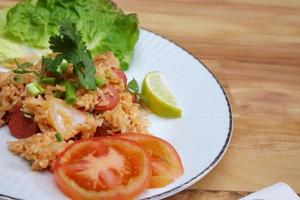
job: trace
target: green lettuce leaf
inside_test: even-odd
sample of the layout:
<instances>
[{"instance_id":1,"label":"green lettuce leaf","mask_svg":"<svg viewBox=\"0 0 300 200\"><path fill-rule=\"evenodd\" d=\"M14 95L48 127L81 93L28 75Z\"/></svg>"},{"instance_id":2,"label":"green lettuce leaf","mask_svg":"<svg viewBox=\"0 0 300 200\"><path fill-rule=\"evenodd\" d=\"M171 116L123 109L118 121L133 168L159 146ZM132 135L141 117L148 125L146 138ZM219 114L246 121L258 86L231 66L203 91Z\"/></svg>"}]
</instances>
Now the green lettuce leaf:
<instances>
[{"instance_id":1,"label":"green lettuce leaf","mask_svg":"<svg viewBox=\"0 0 300 200\"><path fill-rule=\"evenodd\" d=\"M43 49L48 49L49 45L48 41L51 36L58 33L60 25L67 20L75 21L78 29L81 33L84 41L86 41L88 49L90 49L93 55L106 52L111 51L119 58L122 69L126 70L128 68L134 53L134 47L139 37L138 20L135 14L126 15L109 0L32 0L28 0L17 4L8 10L5 19L2 19L0 14L0 39L4 40L11 45L20 50L19 44L34 48ZM10 57L11 53L0 47L0 59L6 57Z\"/></svg>"}]
</instances>

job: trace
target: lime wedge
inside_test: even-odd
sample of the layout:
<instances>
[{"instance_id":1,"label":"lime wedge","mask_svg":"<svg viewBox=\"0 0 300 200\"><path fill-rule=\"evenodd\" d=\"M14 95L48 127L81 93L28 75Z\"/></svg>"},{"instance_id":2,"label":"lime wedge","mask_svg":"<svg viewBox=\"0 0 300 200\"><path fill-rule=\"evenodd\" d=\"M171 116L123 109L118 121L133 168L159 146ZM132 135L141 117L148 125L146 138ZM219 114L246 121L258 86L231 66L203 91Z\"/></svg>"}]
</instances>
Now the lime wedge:
<instances>
[{"instance_id":1,"label":"lime wedge","mask_svg":"<svg viewBox=\"0 0 300 200\"><path fill-rule=\"evenodd\" d=\"M177 107L177 103L175 98L168 87L166 82L162 74L158 72L149 72L145 77L142 86L142 90L141 94L143 98L143 100L145 104L151 111L159 116L167 118L174 118L181 117L181 113L182 113L181 109Z\"/></svg>"}]
</instances>

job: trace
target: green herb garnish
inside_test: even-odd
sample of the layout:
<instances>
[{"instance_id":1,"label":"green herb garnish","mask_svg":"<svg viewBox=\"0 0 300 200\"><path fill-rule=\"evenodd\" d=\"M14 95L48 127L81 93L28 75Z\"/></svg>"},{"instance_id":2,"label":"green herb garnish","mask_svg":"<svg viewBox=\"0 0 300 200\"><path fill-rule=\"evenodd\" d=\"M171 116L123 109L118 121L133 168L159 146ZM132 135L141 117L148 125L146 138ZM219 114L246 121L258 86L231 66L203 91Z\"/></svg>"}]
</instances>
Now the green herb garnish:
<instances>
[{"instance_id":1,"label":"green herb garnish","mask_svg":"<svg viewBox=\"0 0 300 200\"><path fill-rule=\"evenodd\" d=\"M76 25L69 20L66 20L61 26L59 31L60 35L51 36L49 41L50 45L50 48L53 52L60 53L61 56L70 63L72 63L75 71L77 75L82 86L88 89L92 89L92 90L96 89L95 77L94 77L96 70L92 59L91 52L87 50L86 43L82 39L81 33L77 30Z\"/></svg>"},{"instance_id":2,"label":"green herb garnish","mask_svg":"<svg viewBox=\"0 0 300 200\"><path fill-rule=\"evenodd\" d=\"M52 77L44 77L40 79L40 83L44 84L48 84L52 85L56 83L56 78Z\"/></svg>"},{"instance_id":3,"label":"green herb garnish","mask_svg":"<svg viewBox=\"0 0 300 200\"><path fill-rule=\"evenodd\" d=\"M22 69L27 68L32 66L34 65L30 62L27 62L20 64L19 63L16 58L15 60L15 64L16 62L17 67Z\"/></svg>"},{"instance_id":4,"label":"green herb garnish","mask_svg":"<svg viewBox=\"0 0 300 200\"><path fill-rule=\"evenodd\" d=\"M30 70L20 69L19 68L12 71L16 74L24 74L31 73L35 73L37 72L29 71Z\"/></svg>"},{"instance_id":5,"label":"green herb garnish","mask_svg":"<svg viewBox=\"0 0 300 200\"><path fill-rule=\"evenodd\" d=\"M65 98L65 92L55 91L53 91L53 93L54 97L62 99Z\"/></svg>"},{"instance_id":6,"label":"green herb garnish","mask_svg":"<svg viewBox=\"0 0 300 200\"><path fill-rule=\"evenodd\" d=\"M17 76L14 76L13 80L18 83L22 81L22 78L21 77L16 75Z\"/></svg>"},{"instance_id":7,"label":"green herb garnish","mask_svg":"<svg viewBox=\"0 0 300 200\"><path fill-rule=\"evenodd\" d=\"M141 99L144 101L146 101L146 98L140 93L139 92L139 87L137 81L133 78L128 84L128 90L132 93L136 95Z\"/></svg>"},{"instance_id":8,"label":"green herb garnish","mask_svg":"<svg viewBox=\"0 0 300 200\"><path fill-rule=\"evenodd\" d=\"M30 93L34 96L39 96L37 95L42 94L44 93L44 89L37 83L30 83L26 85L26 88L28 91Z\"/></svg>"},{"instance_id":9,"label":"green herb garnish","mask_svg":"<svg viewBox=\"0 0 300 200\"><path fill-rule=\"evenodd\" d=\"M65 95L66 99L65 99L67 103L72 105L76 103L76 98L77 100L76 93L76 85L74 83L67 81L65 83L66 92Z\"/></svg>"},{"instance_id":10,"label":"green herb garnish","mask_svg":"<svg viewBox=\"0 0 300 200\"><path fill-rule=\"evenodd\" d=\"M16 74L24 74L33 73L38 76L40 75L37 72L29 70L24 69L27 68L33 65L33 64L29 62L24 62L26 63L19 64L17 60L15 58L15 62L17 66L17 69L16 69L12 71Z\"/></svg>"},{"instance_id":11,"label":"green herb garnish","mask_svg":"<svg viewBox=\"0 0 300 200\"><path fill-rule=\"evenodd\" d=\"M55 136L57 140L57 141L62 142L60 141L64 141L61 134L59 132L55 134Z\"/></svg>"},{"instance_id":12,"label":"green herb garnish","mask_svg":"<svg viewBox=\"0 0 300 200\"><path fill-rule=\"evenodd\" d=\"M52 62L52 58L45 58L43 55L42 60L42 64L40 73L40 77L44 77L47 70L48 65Z\"/></svg>"},{"instance_id":13,"label":"green herb garnish","mask_svg":"<svg viewBox=\"0 0 300 200\"><path fill-rule=\"evenodd\" d=\"M128 83L128 87L129 91L135 94L138 94L139 90L139 88L136 80L134 78Z\"/></svg>"},{"instance_id":14,"label":"green herb garnish","mask_svg":"<svg viewBox=\"0 0 300 200\"><path fill-rule=\"evenodd\" d=\"M34 115L32 113L24 111L22 111L25 117L28 118L32 118Z\"/></svg>"},{"instance_id":15,"label":"green herb garnish","mask_svg":"<svg viewBox=\"0 0 300 200\"><path fill-rule=\"evenodd\" d=\"M95 79L97 87L102 88L105 84L106 82L103 78L99 77L95 77Z\"/></svg>"}]
</instances>

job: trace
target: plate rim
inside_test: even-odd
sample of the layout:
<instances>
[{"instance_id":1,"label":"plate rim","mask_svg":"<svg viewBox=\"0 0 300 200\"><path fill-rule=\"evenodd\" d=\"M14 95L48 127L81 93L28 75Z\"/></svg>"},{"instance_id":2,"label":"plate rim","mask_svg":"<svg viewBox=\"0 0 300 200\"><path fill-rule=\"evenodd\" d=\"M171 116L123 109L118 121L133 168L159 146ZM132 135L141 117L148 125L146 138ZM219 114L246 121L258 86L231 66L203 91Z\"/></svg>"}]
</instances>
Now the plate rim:
<instances>
[{"instance_id":1,"label":"plate rim","mask_svg":"<svg viewBox=\"0 0 300 200\"><path fill-rule=\"evenodd\" d=\"M162 39L164 39L173 44L191 56L205 68L212 77L217 83L222 91L226 101L228 109L229 116L229 124L227 136L224 144L222 148L218 154L215 158L208 166L195 176L189 180L176 187L156 195L150 197L139 199L142 200L157 200L166 198L171 196L182 191L188 187L194 184L205 176L218 164L225 154L230 143L232 137L233 131L233 116L232 107L229 99L223 86L220 82L216 76L201 60L188 50L174 41L156 32L144 27L140 27L140 30L142 30L155 35L161 38Z\"/></svg>"}]
</instances>

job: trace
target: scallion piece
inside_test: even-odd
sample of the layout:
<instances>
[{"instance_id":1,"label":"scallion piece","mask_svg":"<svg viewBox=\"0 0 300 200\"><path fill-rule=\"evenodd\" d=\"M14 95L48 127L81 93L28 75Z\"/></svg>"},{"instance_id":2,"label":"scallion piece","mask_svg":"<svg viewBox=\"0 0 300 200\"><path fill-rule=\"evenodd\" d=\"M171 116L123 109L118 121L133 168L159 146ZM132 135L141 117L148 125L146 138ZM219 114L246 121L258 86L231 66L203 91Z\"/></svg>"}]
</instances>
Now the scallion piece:
<instances>
[{"instance_id":1,"label":"scallion piece","mask_svg":"<svg viewBox=\"0 0 300 200\"><path fill-rule=\"evenodd\" d=\"M37 83L30 83L26 85L26 88L28 91L29 92L34 96L36 96L40 94L43 94L44 93L44 89Z\"/></svg>"},{"instance_id":2,"label":"scallion piece","mask_svg":"<svg viewBox=\"0 0 300 200\"><path fill-rule=\"evenodd\" d=\"M55 84L56 80L56 78L52 77L43 77L42 79L41 77L40 83L47 84L51 84L51 85Z\"/></svg>"},{"instance_id":3,"label":"scallion piece","mask_svg":"<svg viewBox=\"0 0 300 200\"><path fill-rule=\"evenodd\" d=\"M19 76L14 76L13 80L18 83L22 81L22 78Z\"/></svg>"},{"instance_id":4,"label":"scallion piece","mask_svg":"<svg viewBox=\"0 0 300 200\"><path fill-rule=\"evenodd\" d=\"M28 118L32 118L33 116L33 114L29 112L23 111L22 111L25 117Z\"/></svg>"},{"instance_id":5,"label":"scallion piece","mask_svg":"<svg viewBox=\"0 0 300 200\"><path fill-rule=\"evenodd\" d=\"M95 77L95 80L97 87L102 88L100 87L104 87L102 86L107 82L105 80L100 77Z\"/></svg>"},{"instance_id":6,"label":"scallion piece","mask_svg":"<svg viewBox=\"0 0 300 200\"><path fill-rule=\"evenodd\" d=\"M64 80L62 80L58 82L58 85L63 86L65 86L66 81Z\"/></svg>"},{"instance_id":7,"label":"scallion piece","mask_svg":"<svg viewBox=\"0 0 300 200\"><path fill-rule=\"evenodd\" d=\"M20 68L24 68L22 69L27 68L33 66L33 63L29 62L24 62L26 63L23 63L18 66Z\"/></svg>"},{"instance_id":8,"label":"scallion piece","mask_svg":"<svg viewBox=\"0 0 300 200\"><path fill-rule=\"evenodd\" d=\"M63 141L63 140L62 136L59 132L55 134L55 136L58 142L59 140L59 142Z\"/></svg>"},{"instance_id":9,"label":"scallion piece","mask_svg":"<svg viewBox=\"0 0 300 200\"><path fill-rule=\"evenodd\" d=\"M36 86L39 90L41 95L42 94L46 91L44 89L40 84L36 83L35 83Z\"/></svg>"},{"instance_id":10,"label":"scallion piece","mask_svg":"<svg viewBox=\"0 0 300 200\"><path fill-rule=\"evenodd\" d=\"M54 97L62 99L65 98L65 93L63 92L57 91L53 91L53 93Z\"/></svg>"},{"instance_id":11,"label":"scallion piece","mask_svg":"<svg viewBox=\"0 0 300 200\"><path fill-rule=\"evenodd\" d=\"M66 81L65 84L66 93L65 93L66 95L66 99L65 99L67 103L72 105L75 104L77 96L76 98L76 87L72 82Z\"/></svg>"}]
</instances>

